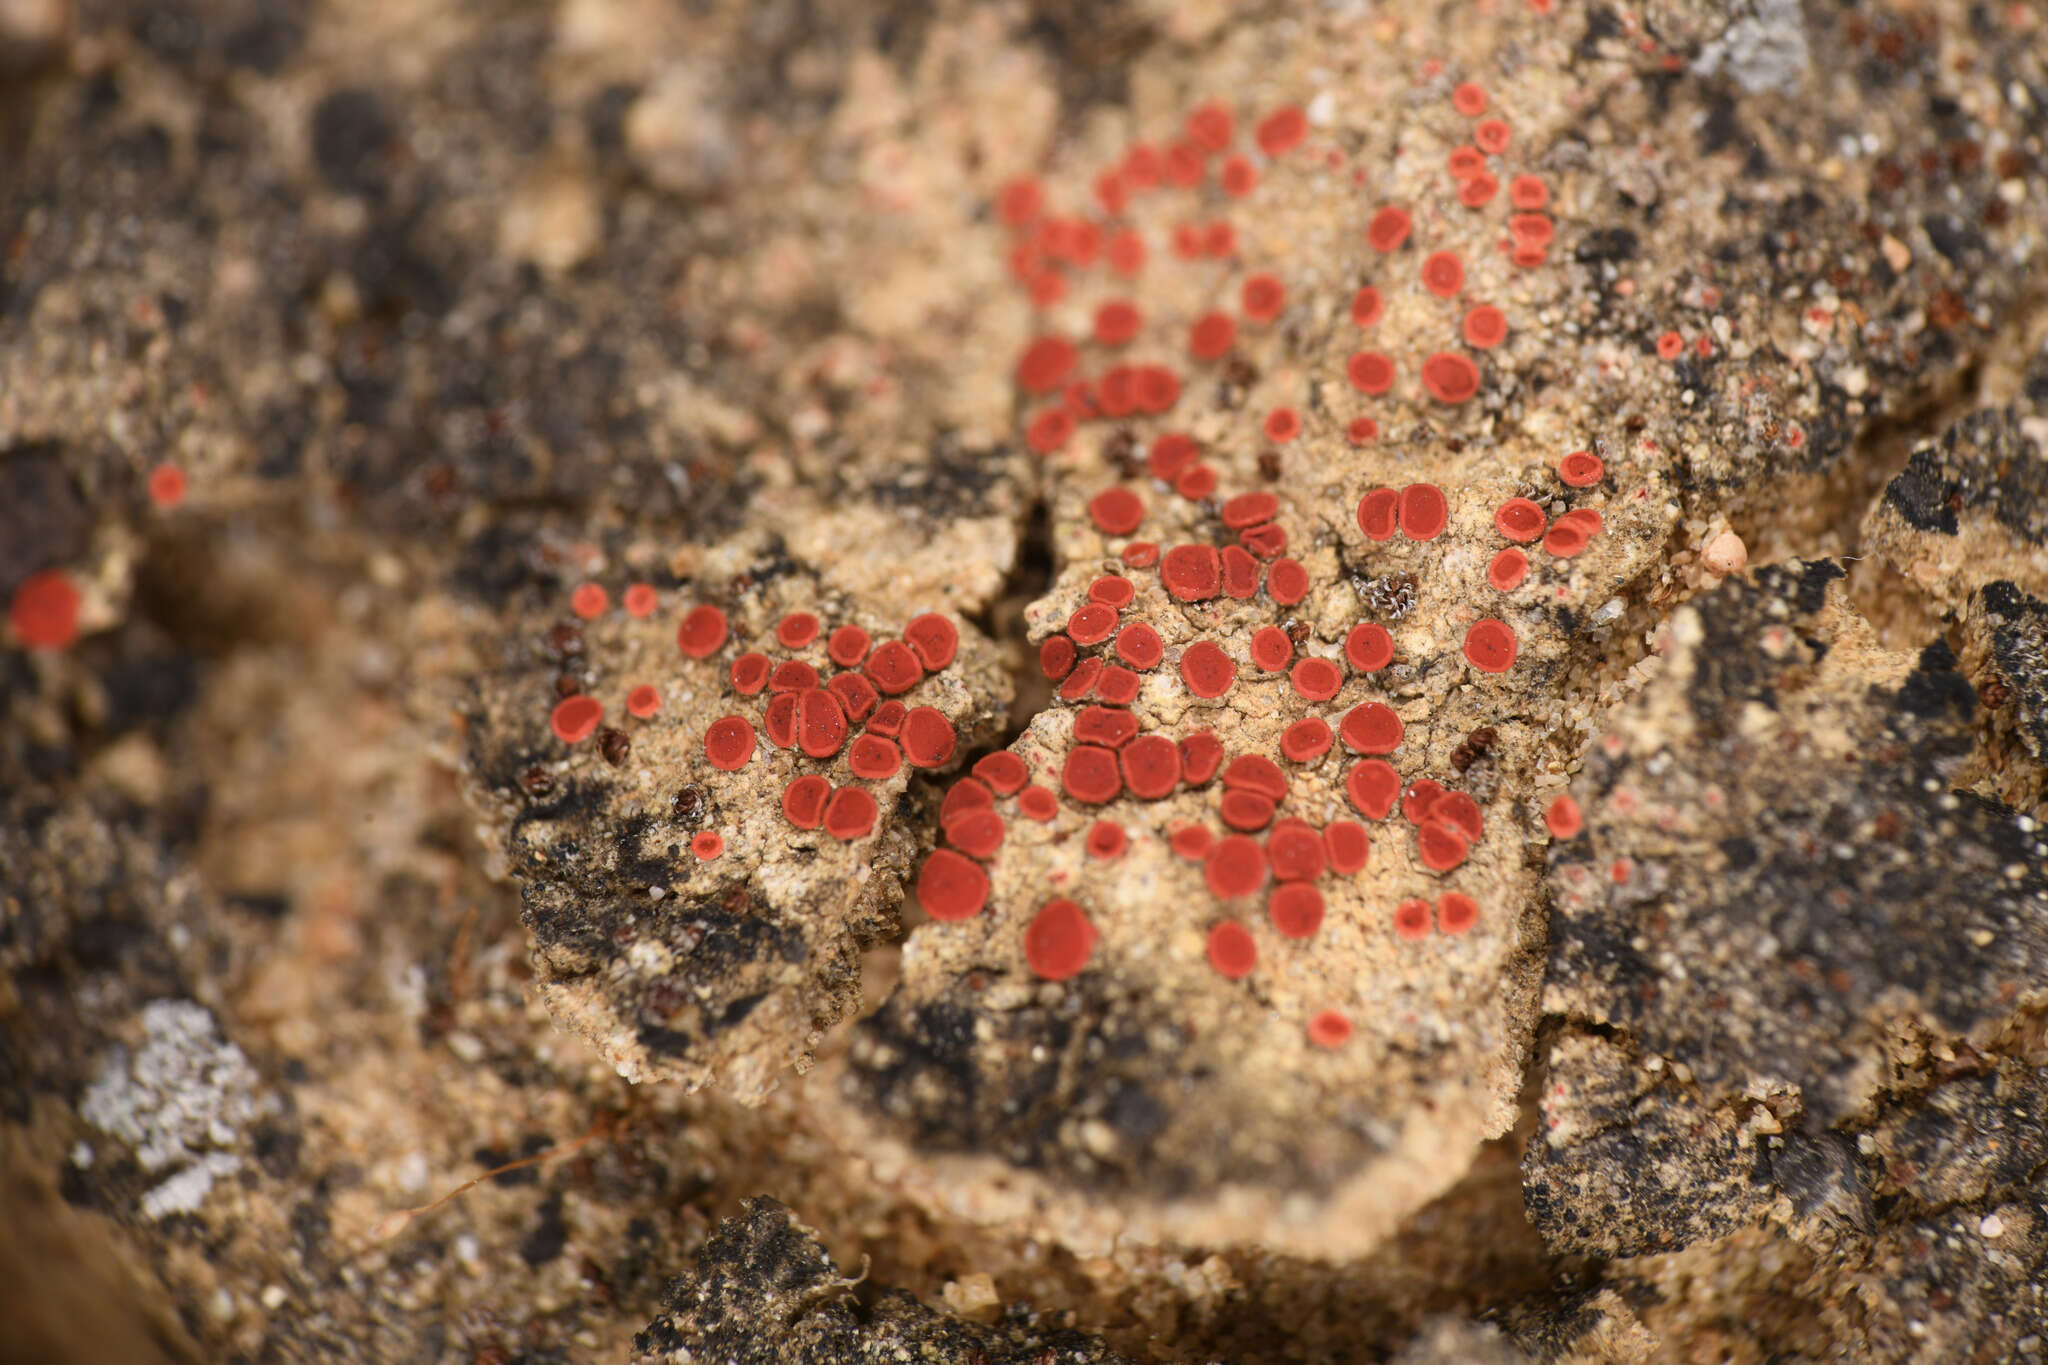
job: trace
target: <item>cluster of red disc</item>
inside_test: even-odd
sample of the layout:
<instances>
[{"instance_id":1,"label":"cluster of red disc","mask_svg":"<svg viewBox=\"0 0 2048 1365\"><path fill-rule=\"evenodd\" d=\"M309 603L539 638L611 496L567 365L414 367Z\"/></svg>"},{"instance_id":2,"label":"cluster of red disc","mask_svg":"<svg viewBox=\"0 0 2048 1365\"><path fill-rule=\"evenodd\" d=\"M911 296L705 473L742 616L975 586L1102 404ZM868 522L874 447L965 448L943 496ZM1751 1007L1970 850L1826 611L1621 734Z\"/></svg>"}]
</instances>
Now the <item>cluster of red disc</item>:
<instances>
[{"instance_id":1,"label":"cluster of red disc","mask_svg":"<svg viewBox=\"0 0 2048 1365\"><path fill-rule=\"evenodd\" d=\"M849 622L831 630L812 612L791 611L774 629L775 643L792 656L777 661L754 649L736 654L727 666L727 681L735 697L767 696L758 731L754 720L734 711L707 725L702 747L707 763L722 772L740 771L754 758L763 735L770 744L829 764L844 754L847 772L858 781L887 781L904 767L935 769L951 760L959 742L952 723L935 707L907 705L900 696L953 663L959 645L958 627L939 613L923 613L906 623L900 638L876 644L867 630ZM822 830L844 841L872 834L880 808L871 792L852 784L835 785L817 772L793 778L782 791L783 814L797 829ZM677 629L677 647L691 660L708 661L731 640L731 624L720 607L700 604L686 612ZM603 705L594 697L577 693L557 703L550 724L560 741L574 745L591 737L603 719ZM587 582L572 592L571 609L586 620L609 609L605 589ZM644 720L660 708L659 692L644 682L628 691L627 712ZM652 586L637 583L625 590L624 607L637 618L650 615L658 603ZM691 842L699 858L717 857L724 849L724 836L706 830Z\"/></svg>"},{"instance_id":2,"label":"cluster of red disc","mask_svg":"<svg viewBox=\"0 0 2048 1365\"><path fill-rule=\"evenodd\" d=\"M1523 584L1530 566L1526 552L1518 547L1541 539L1543 549L1555 558L1575 558L1604 528L1604 518L1597 509L1582 506L1563 513L1553 521L1547 519L1541 507L1527 498L1512 497L1495 508L1494 525L1501 535L1517 544L1502 549L1490 563L1487 573L1488 584L1500 592L1511 592ZM1563 456L1557 467L1561 481L1575 490L1599 485L1605 474L1603 462L1591 452L1579 451Z\"/></svg>"}]
</instances>

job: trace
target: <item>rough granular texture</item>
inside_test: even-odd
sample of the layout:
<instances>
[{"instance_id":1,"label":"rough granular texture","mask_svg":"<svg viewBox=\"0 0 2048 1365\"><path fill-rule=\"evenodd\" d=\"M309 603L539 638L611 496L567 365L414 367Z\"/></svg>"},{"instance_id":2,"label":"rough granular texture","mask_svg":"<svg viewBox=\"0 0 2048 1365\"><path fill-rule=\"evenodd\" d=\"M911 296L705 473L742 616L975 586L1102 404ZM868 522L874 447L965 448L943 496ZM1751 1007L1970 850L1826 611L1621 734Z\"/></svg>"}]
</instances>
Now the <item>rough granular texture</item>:
<instances>
[{"instance_id":1,"label":"rough granular texture","mask_svg":"<svg viewBox=\"0 0 2048 1365\"><path fill-rule=\"evenodd\" d=\"M0 3L0 1153L11 1342L38 1359L559 1360L660 1356L1200 1360L2033 1359L2043 1340L2043 687L2047 31L2035 6L1970 0L1544 0L1293 8L1239 4L472 4Z\"/></svg>"},{"instance_id":2,"label":"rough granular texture","mask_svg":"<svg viewBox=\"0 0 2048 1365\"><path fill-rule=\"evenodd\" d=\"M980 1327L941 1315L899 1292L885 1291L870 1304L855 1305L851 1295L860 1280L846 1278L836 1269L812 1232L773 1199L749 1199L741 1216L727 1220L699 1252L697 1268L669 1285L664 1312L634 1339L640 1360L686 1362L708 1359L735 1362L929 1362L985 1361L992 1365L1115 1365L1127 1359L1076 1332L1023 1325Z\"/></svg>"}]
</instances>

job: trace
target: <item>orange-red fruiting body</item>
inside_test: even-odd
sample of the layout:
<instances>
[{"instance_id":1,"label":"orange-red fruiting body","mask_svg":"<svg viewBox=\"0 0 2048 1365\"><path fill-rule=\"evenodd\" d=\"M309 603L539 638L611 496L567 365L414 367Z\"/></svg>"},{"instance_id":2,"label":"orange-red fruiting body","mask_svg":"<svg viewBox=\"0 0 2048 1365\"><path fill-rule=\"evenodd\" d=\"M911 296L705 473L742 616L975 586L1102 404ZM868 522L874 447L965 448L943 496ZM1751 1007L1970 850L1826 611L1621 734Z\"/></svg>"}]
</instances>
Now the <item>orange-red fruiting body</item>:
<instances>
[{"instance_id":1,"label":"orange-red fruiting body","mask_svg":"<svg viewBox=\"0 0 2048 1365\"><path fill-rule=\"evenodd\" d=\"M785 816L793 824L808 831L819 828L827 801L831 793L830 783L823 776L808 774L794 779L785 787L782 797L782 808Z\"/></svg>"},{"instance_id":2,"label":"orange-red fruiting body","mask_svg":"<svg viewBox=\"0 0 2048 1365\"><path fill-rule=\"evenodd\" d=\"M712 722L705 733L705 750L708 761L721 771L736 771L747 763L756 750L756 733L751 723L738 715L728 715Z\"/></svg>"},{"instance_id":3,"label":"orange-red fruiting body","mask_svg":"<svg viewBox=\"0 0 2048 1365\"><path fill-rule=\"evenodd\" d=\"M1111 821L1098 820L1090 829L1086 837L1085 845L1090 856L1102 860L1110 860L1120 856L1127 846L1128 838L1126 832L1122 826Z\"/></svg>"},{"instance_id":4,"label":"orange-red fruiting body","mask_svg":"<svg viewBox=\"0 0 2048 1365\"><path fill-rule=\"evenodd\" d=\"M871 733L866 733L855 737L848 751L848 767L854 776L867 780L887 780L899 771L902 759L900 750L894 741Z\"/></svg>"},{"instance_id":5,"label":"orange-red fruiting body","mask_svg":"<svg viewBox=\"0 0 2048 1365\"><path fill-rule=\"evenodd\" d=\"M1346 637L1345 648L1346 659L1354 669L1366 673L1375 672L1391 663L1395 651L1391 637L1384 627L1374 623L1362 623L1353 627Z\"/></svg>"},{"instance_id":6,"label":"orange-red fruiting body","mask_svg":"<svg viewBox=\"0 0 2048 1365\"><path fill-rule=\"evenodd\" d=\"M1200 601L1216 597L1221 589L1221 567L1218 552L1212 545L1183 545L1167 550L1160 563L1161 579L1171 596L1180 601Z\"/></svg>"},{"instance_id":7,"label":"orange-red fruiting body","mask_svg":"<svg viewBox=\"0 0 2048 1365\"><path fill-rule=\"evenodd\" d=\"M1312 1016L1307 1027L1307 1033L1311 1042L1320 1047L1333 1049L1343 1046L1351 1037L1353 1030L1352 1022L1346 1014L1336 1009L1325 1009Z\"/></svg>"},{"instance_id":8,"label":"orange-red fruiting body","mask_svg":"<svg viewBox=\"0 0 2048 1365\"><path fill-rule=\"evenodd\" d=\"M1332 743L1332 732L1327 722L1319 717L1307 717L1293 723L1281 734L1280 747L1284 756L1295 762L1305 762L1320 756L1328 751Z\"/></svg>"},{"instance_id":9,"label":"orange-red fruiting body","mask_svg":"<svg viewBox=\"0 0 2048 1365\"><path fill-rule=\"evenodd\" d=\"M1568 794L1560 794L1548 806L1545 813L1545 825L1553 837L1562 840L1575 838L1583 829L1583 816L1578 803Z\"/></svg>"},{"instance_id":10,"label":"orange-red fruiting body","mask_svg":"<svg viewBox=\"0 0 2048 1365\"><path fill-rule=\"evenodd\" d=\"M1476 366L1468 357L1452 352L1437 352L1426 358L1421 369L1421 376L1424 386L1435 399L1446 404L1459 404L1469 399L1476 393L1479 383L1479 373Z\"/></svg>"},{"instance_id":11,"label":"orange-red fruiting body","mask_svg":"<svg viewBox=\"0 0 2048 1365\"><path fill-rule=\"evenodd\" d=\"M1291 640L1285 631L1276 626L1266 626L1255 632L1250 643L1249 651L1252 662L1264 671L1277 672L1287 667L1291 659L1293 648Z\"/></svg>"},{"instance_id":12,"label":"orange-red fruiting body","mask_svg":"<svg viewBox=\"0 0 2048 1365\"><path fill-rule=\"evenodd\" d=\"M1047 902L1038 912L1025 932L1023 944L1027 963L1036 976L1049 981L1065 981L1078 974L1086 967L1099 935L1081 907L1071 900L1060 898Z\"/></svg>"},{"instance_id":13,"label":"orange-red fruiting body","mask_svg":"<svg viewBox=\"0 0 2048 1365\"><path fill-rule=\"evenodd\" d=\"M1330 660L1322 658L1306 658L1296 664L1289 677L1295 691L1306 701L1326 701L1335 697L1343 682L1343 672Z\"/></svg>"},{"instance_id":14,"label":"orange-red fruiting body","mask_svg":"<svg viewBox=\"0 0 2048 1365\"><path fill-rule=\"evenodd\" d=\"M1277 318L1284 309L1286 294L1284 286L1276 275L1262 272L1248 277L1241 288L1240 307L1245 317L1254 322L1267 323Z\"/></svg>"},{"instance_id":15,"label":"orange-red fruiting body","mask_svg":"<svg viewBox=\"0 0 2048 1365\"><path fill-rule=\"evenodd\" d=\"M1468 630L1464 644L1464 656L1474 668L1491 673L1504 673L1513 665L1518 649L1518 640L1511 628L1499 620L1488 618L1474 623Z\"/></svg>"},{"instance_id":16,"label":"orange-red fruiting body","mask_svg":"<svg viewBox=\"0 0 2048 1365\"><path fill-rule=\"evenodd\" d=\"M1384 305L1380 291L1371 286L1360 287L1353 297L1351 307L1351 316L1356 326L1367 327L1376 324L1384 314Z\"/></svg>"},{"instance_id":17,"label":"orange-red fruiting body","mask_svg":"<svg viewBox=\"0 0 2048 1365\"><path fill-rule=\"evenodd\" d=\"M1566 455L1559 461L1558 472L1560 479L1570 487L1578 488L1587 487L1597 483L1604 477L1604 462L1596 455L1588 451L1577 451Z\"/></svg>"},{"instance_id":18,"label":"orange-red fruiting body","mask_svg":"<svg viewBox=\"0 0 2048 1365\"><path fill-rule=\"evenodd\" d=\"M160 509L169 510L177 507L183 500L189 487L186 473L176 464L163 463L154 467L147 476L146 485L147 493L152 503Z\"/></svg>"},{"instance_id":19,"label":"orange-red fruiting body","mask_svg":"<svg viewBox=\"0 0 2048 1365\"><path fill-rule=\"evenodd\" d=\"M874 797L864 789L853 787L840 787L833 791L825 806L822 823L826 832L843 841L858 839L871 834L879 817L879 807Z\"/></svg>"},{"instance_id":20,"label":"orange-red fruiting body","mask_svg":"<svg viewBox=\"0 0 2048 1365\"><path fill-rule=\"evenodd\" d=\"M1223 696L1233 685L1236 675L1236 664L1217 645L1208 641L1197 641L1183 652L1180 667L1181 675L1189 690L1197 697L1212 699Z\"/></svg>"},{"instance_id":21,"label":"orange-red fruiting body","mask_svg":"<svg viewBox=\"0 0 2048 1365\"><path fill-rule=\"evenodd\" d=\"M832 662L842 668L855 668L865 659L872 643L870 634L858 625L849 624L838 627L829 635L827 643L827 653Z\"/></svg>"},{"instance_id":22,"label":"orange-red fruiting body","mask_svg":"<svg viewBox=\"0 0 2048 1365\"><path fill-rule=\"evenodd\" d=\"M17 586L9 607L9 626L23 646L32 650L63 650L75 643L79 633L78 618L82 597L70 576L61 569L47 569L31 575Z\"/></svg>"},{"instance_id":23,"label":"orange-red fruiting body","mask_svg":"<svg viewBox=\"0 0 2048 1365\"><path fill-rule=\"evenodd\" d=\"M1255 139L1261 150L1268 157L1277 159L1301 143L1307 133L1307 120L1302 110L1294 106L1285 106L1273 112L1260 121L1255 130Z\"/></svg>"},{"instance_id":24,"label":"orange-red fruiting body","mask_svg":"<svg viewBox=\"0 0 2048 1365\"><path fill-rule=\"evenodd\" d=\"M626 708L629 714L639 719L647 719L659 711L661 703L659 691L652 685L643 683L636 686L629 691L626 702Z\"/></svg>"},{"instance_id":25,"label":"orange-red fruiting body","mask_svg":"<svg viewBox=\"0 0 2048 1365\"><path fill-rule=\"evenodd\" d=\"M1542 534L1545 526L1545 520L1542 508L1528 498L1510 497L1496 508L1494 522L1497 530L1505 537L1519 543L1529 543Z\"/></svg>"},{"instance_id":26,"label":"orange-red fruiting body","mask_svg":"<svg viewBox=\"0 0 2048 1365\"><path fill-rule=\"evenodd\" d=\"M1421 280L1431 293L1447 298L1454 296L1462 289L1464 281L1464 268L1461 260L1454 251L1436 251L1425 258L1421 268Z\"/></svg>"},{"instance_id":27,"label":"orange-red fruiting body","mask_svg":"<svg viewBox=\"0 0 2048 1365\"><path fill-rule=\"evenodd\" d=\"M883 695L898 696L922 680L924 670L918 656L910 646L899 640L883 642L873 651L863 666L863 673Z\"/></svg>"},{"instance_id":28,"label":"orange-red fruiting body","mask_svg":"<svg viewBox=\"0 0 2048 1365\"><path fill-rule=\"evenodd\" d=\"M678 629L678 644L683 653L692 658L701 660L716 652L727 639L729 629L726 615L716 606L702 605L694 608L685 616Z\"/></svg>"},{"instance_id":29,"label":"orange-red fruiting body","mask_svg":"<svg viewBox=\"0 0 2048 1365\"><path fill-rule=\"evenodd\" d=\"M1369 834L1365 827L1352 820L1337 820L1330 823L1322 832L1331 870L1343 875L1353 875L1365 868L1369 862L1370 848Z\"/></svg>"},{"instance_id":30,"label":"orange-red fruiting body","mask_svg":"<svg viewBox=\"0 0 2048 1365\"><path fill-rule=\"evenodd\" d=\"M1228 354L1235 342L1236 323L1229 315L1219 312L1210 312L1198 319L1191 328L1188 346L1190 354L1198 360L1211 361L1219 359Z\"/></svg>"},{"instance_id":31,"label":"orange-red fruiting body","mask_svg":"<svg viewBox=\"0 0 2048 1365\"><path fill-rule=\"evenodd\" d=\"M1397 936L1406 941L1418 941L1427 937L1431 929L1431 909L1427 901L1416 899L1409 899L1401 902L1394 911L1393 924Z\"/></svg>"},{"instance_id":32,"label":"orange-red fruiting body","mask_svg":"<svg viewBox=\"0 0 2048 1365\"><path fill-rule=\"evenodd\" d=\"M808 647L817 638L822 625L814 613L798 611L786 614L777 624L775 632L778 642L786 648L795 650Z\"/></svg>"},{"instance_id":33,"label":"orange-red fruiting body","mask_svg":"<svg viewBox=\"0 0 2048 1365\"><path fill-rule=\"evenodd\" d=\"M1019 387L1029 394L1045 394L1057 389L1073 369L1079 358L1077 349L1062 336L1042 336L1028 346L1020 359L1016 376Z\"/></svg>"},{"instance_id":34,"label":"orange-red fruiting body","mask_svg":"<svg viewBox=\"0 0 2048 1365\"><path fill-rule=\"evenodd\" d=\"M1398 249L1407 239L1412 227L1412 218L1406 209L1388 205L1379 210L1369 222L1367 230L1368 245L1379 252L1388 253Z\"/></svg>"},{"instance_id":35,"label":"orange-red fruiting body","mask_svg":"<svg viewBox=\"0 0 2048 1365\"><path fill-rule=\"evenodd\" d=\"M934 920L944 922L965 920L978 914L986 904L990 887L986 872L971 859L949 849L937 849L927 856L914 891L918 901Z\"/></svg>"},{"instance_id":36,"label":"orange-red fruiting body","mask_svg":"<svg viewBox=\"0 0 2048 1365\"><path fill-rule=\"evenodd\" d=\"M562 699L553 709L550 719L551 728L556 737L566 744L580 743L594 733L602 718L604 708L595 698L581 694Z\"/></svg>"},{"instance_id":37,"label":"orange-red fruiting body","mask_svg":"<svg viewBox=\"0 0 2048 1365\"><path fill-rule=\"evenodd\" d=\"M1467 81L1455 86L1451 95L1452 105L1459 113L1469 117L1476 117L1484 112L1487 106L1488 98L1484 89L1475 83Z\"/></svg>"},{"instance_id":38,"label":"orange-red fruiting body","mask_svg":"<svg viewBox=\"0 0 2048 1365\"><path fill-rule=\"evenodd\" d=\"M1498 155L1506 151L1511 139L1509 125L1503 120L1496 118L1484 119L1473 128L1474 143L1489 154Z\"/></svg>"},{"instance_id":39,"label":"orange-red fruiting body","mask_svg":"<svg viewBox=\"0 0 2048 1365\"><path fill-rule=\"evenodd\" d=\"M1347 712L1340 723L1340 733L1346 745L1355 752L1367 755L1380 755L1392 752L1400 746L1404 728L1399 718L1391 708L1380 702L1364 702Z\"/></svg>"},{"instance_id":40,"label":"orange-red fruiting body","mask_svg":"<svg viewBox=\"0 0 2048 1365\"><path fill-rule=\"evenodd\" d=\"M1147 623L1139 622L1124 627L1117 635L1114 648L1118 657L1133 669L1148 671L1158 665L1163 657L1164 645L1156 629Z\"/></svg>"},{"instance_id":41,"label":"orange-red fruiting body","mask_svg":"<svg viewBox=\"0 0 2048 1365\"><path fill-rule=\"evenodd\" d=\"M1507 325L1505 314L1495 306L1482 304L1469 309L1463 321L1463 333L1467 343L1478 349L1490 349L1505 340Z\"/></svg>"},{"instance_id":42,"label":"orange-red fruiting body","mask_svg":"<svg viewBox=\"0 0 2048 1365\"><path fill-rule=\"evenodd\" d=\"M1028 818L1041 823L1048 822L1056 816L1058 811L1058 797L1050 789L1033 783L1022 789L1018 795L1019 812Z\"/></svg>"},{"instance_id":43,"label":"orange-red fruiting body","mask_svg":"<svg viewBox=\"0 0 2048 1365\"><path fill-rule=\"evenodd\" d=\"M1674 360L1682 354L1685 348L1683 336L1676 331L1666 331L1659 336L1656 343L1656 349L1660 358L1666 360Z\"/></svg>"},{"instance_id":44,"label":"orange-red fruiting body","mask_svg":"<svg viewBox=\"0 0 2048 1365\"><path fill-rule=\"evenodd\" d=\"M1498 591L1507 592L1519 587L1526 577L1528 570L1528 559L1524 552L1517 548L1509 547L1500 551L1491 562L1487 571L1488 584Z\"/></svg>"},{"instance_id":45,"label":"orange-red fruiting body","mask_svg":"<svg viewBox=\"0 0 2048 1365\"><path fill-rule=\"evenodd\" d=\"M1191 733L1180 740L1178 746L1184 778L1191 786L1201 786L1213 778L1221 762L1223 751L1222 743L1212 731L1203 730Z\"/></svg>"},{"instance_id":46,"label":"orange-red fruiting body","mask_svg":"<svg viewBox=\"0 0 2048 1365\"><path fill-rule=\"evenodd\" d=\"M1018 792L1028 780L1028 767L1021 757L1008 751L997 751L983 757L974 764L973 773L997 794L1012 795Z\"/></svg>"},{"instance_id":47,"label":"orange-red fruiting body","mask_svg":"<svg viewBox=\"0 0 2048 1365\"><path fill-rule=\"evenodd\" d=\"M712 861L723 854L725 846L723 834L713 830L703 830L692 836L691 848L694 855L701 861Z\"/></svg>"},{"instance_id":48,"label":"orange-red fruiting body","mask_svg":"<svg viewBox=\"0 0 2048 1365\"><path fill-rule=\"evenodd\" d=\"M1347 426L1346 431L1347 437L1353 445L1363 445L1378 438L1378 424L1373 418L1361 416L1352 420Z\"/></svg>"},{"instance_id":49,"label":"orange-red fruiting body","mask_svg":"<svg viewBox=\"0 0 2048 1365\"><path fill-rule=\"evenodd\" d=\"M1300 434L1302 423L1298 412L1292 408L1283 406L1272 410L1266 417L1263 428L1266 438L1276 444L1284 445L1290 443Z\"/></svg>"},{"instance_id":50,"label":"orange-red fruiting body","mask_svg":"<svg viewBox=\"0 0 2048 1365\"><path fill-rule=\"evenodd\" d=\"M1171 794L1179 782L1182 771L1182 756L1174 742L1160 735L1141 735L1123 744L1119 757L1123 784L1139 799L1156 800Z\"/></svg>"},{"instance_id":51,"label":"orange-red fruiting body","mask_svg":"<svg viewBox=\"0 0 2048 1365\"><path fill-rule=\"evenodd\" d=\"M1288 882L1277 886L1268 898L1268 915L1276 931L1286 938L1305 939L1313 937L1323 920L1325 906L1322 894L1312 885L1305 882Z\"/></svg>"},{"instance_id":52,"label":"orange-red fruiting body","mask_svg":"<svg viewBox=\"0 0 2048 1365\"><path fill-rule=\"evenodd\" d=\"M1448 501L1441 488L1434 484L1418 483L1405 486L1399 496L1399 524L1402 534L1410 540L1429 541L1441 534L1448 524Z\"/></svg>"},{"instance_id":53,"label":"orange-red fruiting body","mask_svg":"<svg viewBox=\"0 0 2048 1365\"><path fill-rule=\"evenodd\" d=\"M1347 379L1358 392L1373 396L1384 394L1392 387L1397 372L1393 360L1385 353L1374 351L1358 351L1349 356L1346 366Z\"/></svg>"},{"instance_id":54,"label":"orange-red fruiting body","mask_svg":"<svg viewBox=\"0 0 2048 1365\"><path fill-rule=\"evenodd\" d=\"M644 582L637 582L628 586L622 596L622 604L627 613L634 618L643 619L651 616L658 607L658 593L652 585Z\"/></svg>"},{"instance_id":55,"label":"orange-red fruiting body","mask_svg":"<svg viewBox=\"0 0 2048 1365\"><path fill-rule=\"evenodd\" d=\"M1240 980L1247 976L1256 968L1258 955L1256 943L1249 931L1234 921L1224 921L1211 928L1207 943L1207 955L1212 968L1227 979Z\"/></svg>"},{"instance_id":56,"label":"orange-red fruiting body","mask_svg":"<svg viewBox=\"0 0 2048 1365\"><path fill-rule=\"evenodd\" d=\"M1273 600L1282 605L1293 605L1305 598L1310 586L1310 580L1306 568L1297 561L1290 558L1282 558L1273 564L1267 575L1267 589Z\"/></svg>"},{"instance_id":57,"label":"orange-red fruiting body","mask_svg":"<svg viewBox=\"0 0 2048 1365\"><path fill-rule=\"evenodd\" d=\"M955 729L942 713L929 706L911 707L906 714L900 736L905 756L912 765L921 768L932 768L942 765L951 759L958 743Z\"/></svg>"}]
</instances>

